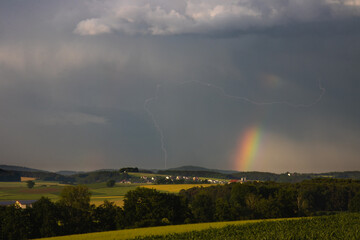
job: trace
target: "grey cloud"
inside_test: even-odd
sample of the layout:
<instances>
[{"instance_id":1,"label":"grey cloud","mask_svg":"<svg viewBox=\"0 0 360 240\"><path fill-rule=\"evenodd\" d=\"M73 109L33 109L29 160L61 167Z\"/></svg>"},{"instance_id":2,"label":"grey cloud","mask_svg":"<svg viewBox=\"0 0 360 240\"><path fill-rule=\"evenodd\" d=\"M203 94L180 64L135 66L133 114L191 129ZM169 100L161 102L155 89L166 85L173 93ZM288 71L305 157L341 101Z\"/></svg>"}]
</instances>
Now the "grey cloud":
<instances>
[{"instance_id":1,"label":"grey cloud","mask_svg":"<svg viewBox=\"0 0 360 240\"><path fill-rule=\"evenodd\" d=\"M353 133L348 133L348 129L337 129L330 133L322 134L321 140L318 136L314 138L314 135L320 135L319 130L314 128L314 131L305 138L301 140L287 137L286 135L266 131L262 133L262 137L260 145L260 150L256 159L252 167L264 171L270 168L274 168L278 173L289 171L312 172L316 169L322 169L323 172L336 170L339 171L350 171L358 168L357 163L358 156L356 148L360 141L359 137L353 136Z\"/></svg>"},{"instance_id":2,"label":"grey cloud","mask_svg":"<svg viewBox=\"0 0 360 240\"><path fill-rule=\"evenodd\" d=\"M109 33L111 32L111 28L108 26L102 23L101 22L99 19L86 19L88 20L81 21L78 25L76 29L75 28L74 33L81 35L96 35L105 33Z\"/></svg>"},{"instance_id":3,"label":"grey cloud","mask_svg":"<svg viewBox=\"0 0 360 240\"><path fill-rule=\"evenodd\" d=\"M68 112L66 113L58 113L46 116L41 117L40 122L42 122L47 125L66 125L68 124L73 125L94 124L105 124L107 123L107 119L103 117L85 113L79 112Z\"/></svg>"},{"instance_id":4,"label":"grey cloud","mask_svg":"<svg viewBox=\"0 0 360 240\"><path fill-rule=\"evenodd\" d=\"M360 2L357 0L319 0L315 1L295 0L239 0L233 1L211 0L179 0L171 2L157 1L153 1L149 2L140 0L130 1L115 1L111 3L103 3L98 17L86 19L78 23L74 32L81 35L97 35L114 31L129 34L160 35L195 34L212 34L218 32L225 32L244 31L297 23L319 22L350 17L360 17Z\"/></svg>"}]
</instances>

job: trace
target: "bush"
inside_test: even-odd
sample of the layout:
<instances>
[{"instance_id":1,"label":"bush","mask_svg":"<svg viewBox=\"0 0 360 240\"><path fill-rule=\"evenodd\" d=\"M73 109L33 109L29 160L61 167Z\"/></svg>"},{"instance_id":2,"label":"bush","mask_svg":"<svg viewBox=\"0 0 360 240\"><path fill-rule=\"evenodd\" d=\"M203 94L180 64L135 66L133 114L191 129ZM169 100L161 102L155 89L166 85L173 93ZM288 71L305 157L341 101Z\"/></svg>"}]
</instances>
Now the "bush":
<instances>
[{"instance_id":1,"label":"bush","mask_svg":"<svg viewBox=\"0 0 360 240\"><path fill-rule=\"evenodd\" d=\"M360 212L360 192L359 192L350 200L349 205L349 210L352 212Z\"/></svg>"},{"instance_id":2,"label":"bush","mask_svg":"<svg viewBox=\"0 0 360 240\"><path fill-rule=\"evenodd\" d=\"M106 185L108 186L106 187L114 187L115 185L115 180L111 180L107 181Z\"/></svg>"},{"instance_id":3,"label":"bush","mask_svg":"<svg viewBox=\"0 0 360 240\"><path fill-rule=\"evenodd\" d=\"M33 188L35 184L35 182L30 180L26 182L27 184L28 189L29 188Z\"/></svg>"}]
</instances>

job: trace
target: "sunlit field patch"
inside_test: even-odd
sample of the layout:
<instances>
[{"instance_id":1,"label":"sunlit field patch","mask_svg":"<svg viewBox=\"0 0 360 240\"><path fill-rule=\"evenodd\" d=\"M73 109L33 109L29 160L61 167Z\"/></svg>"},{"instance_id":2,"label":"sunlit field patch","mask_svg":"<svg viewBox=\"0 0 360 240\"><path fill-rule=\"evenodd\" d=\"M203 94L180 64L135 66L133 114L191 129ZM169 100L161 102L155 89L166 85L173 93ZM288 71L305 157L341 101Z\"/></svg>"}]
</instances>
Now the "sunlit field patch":
<instances>
[{"instance_id":1,"label":"sunlit field patch","mask_svg":"<svg viewBox=\"0 0 360 240\"><path fill-rule=\"evenodd\" d=\"M151 189L155 189L159 191L167 192L172 193L177 193L181 191L182 189L186 190L195 187L208 187L212 185L213 184L165 184L163 185L142 185L141 187L149 188Z\"/></svg>"},{"instance_id":2,"label":"sunlit field patch","mask_svg":"<svg viewBox=\"0 0 360 240\"><path fill-rule=\"evenodd\" d=\"M211 228L216 228L223 227L229 224L238 224L253 223L265 220L247 220L245 221L222 222L206 223L201 223L180 225L164 226L143 228L129 229L115 231L111 231L98 233L80 234L76 235L66 236L50 238L44 238L42 239L61 240L68 240L72 239L77 240L93 240L112 239L117 240L134 238L138 236L143 236L164 234L175 233L179 233L191 231L200 230Z\"/></svg>"}]
</instances>

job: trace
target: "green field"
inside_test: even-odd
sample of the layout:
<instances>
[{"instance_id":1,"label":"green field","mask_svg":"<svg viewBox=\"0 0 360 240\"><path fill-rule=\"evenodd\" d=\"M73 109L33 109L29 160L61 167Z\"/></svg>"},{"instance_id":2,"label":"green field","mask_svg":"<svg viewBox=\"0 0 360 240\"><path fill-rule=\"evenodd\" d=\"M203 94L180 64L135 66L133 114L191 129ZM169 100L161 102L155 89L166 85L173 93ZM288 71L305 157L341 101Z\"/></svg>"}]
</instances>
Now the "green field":
<instances>
[{"instance_id":1,"label":"green field","mask_svg":"<svg viewBox=\"0 0 360 240\"><path fill-rule=\"evenodd\" d=\"M35 200L41 198L41 196L47 197L53 200L58 200L60 192L64 185L53 182L36 181L35 187L31 189L27 188L26 182L0 182L0 201L9 200Z\"/></svg>"},{"instance_id":2,"label":"green field","mask_svg":"<svg viewBox=\"0 0 360 240\"><path fill-rule=\"evenodd\" d=\"M211 240L216 239L220 240L225 239L230 240L255 239L337 239L360 239L360 214L343 213L338 215L308 218L275 219L265 220L252 220L228 222L205 223L170 226L143 228L94 233L47 238L42 239L55 240L68 240L72 239L79 240L94 240L109 239L113 240L130 239L141 239L145 240L158 239L167 239L171 240L182 239L198 239Z\"/></svg>"},{"instance_id":3,"label":"green field","mask_svg":"<svg viewBox=\"0 0 360 240\"><path fill-rule=\"evenodd\" d=\"M212 184L176 184L156 185L142 184L144 185L136 184L117 184L113 187L110 188L106 186L106 183L98 183L94 184L87 184L92 195L91 199L91 203L97 205L97 206L101 204L106 200L113 202L119 206L123 206L123 200L125 195L128 191L133 190L140 186L142 187L151 188L164 192L173 193L177 193L181 190L199 186L209 186ZM35 181L35 186L31 189L27 188L26 182L0 182L0 201L11 200L36 200L41 198L42 196L47 197L54 201L58 201L61 190L65 185L53 182Z\"/></svg>"}]
</instances>

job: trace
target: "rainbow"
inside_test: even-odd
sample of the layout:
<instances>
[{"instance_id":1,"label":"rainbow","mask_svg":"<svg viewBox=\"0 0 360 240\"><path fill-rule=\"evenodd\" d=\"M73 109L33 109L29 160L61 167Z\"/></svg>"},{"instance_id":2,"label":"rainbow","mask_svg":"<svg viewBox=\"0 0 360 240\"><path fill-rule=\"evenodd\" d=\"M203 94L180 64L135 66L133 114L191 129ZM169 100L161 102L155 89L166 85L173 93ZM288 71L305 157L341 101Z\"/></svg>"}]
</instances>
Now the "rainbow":
<instances>
[{"instance_id":1,"label":"rainbow","mask_svg":"<svg viewBox=\"0 0 360 240\"><path fill-rule=\"evenodd\" d=\"M259 144L260 146L261 133L261 129L258 125L254 125L246 129L239 139L239 142L237 146L235 157L235 169L239 171L248 171L253 163L258 152Z\"/></svg>"}]
</instances>

